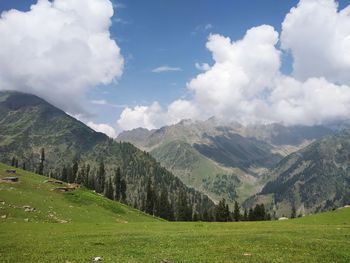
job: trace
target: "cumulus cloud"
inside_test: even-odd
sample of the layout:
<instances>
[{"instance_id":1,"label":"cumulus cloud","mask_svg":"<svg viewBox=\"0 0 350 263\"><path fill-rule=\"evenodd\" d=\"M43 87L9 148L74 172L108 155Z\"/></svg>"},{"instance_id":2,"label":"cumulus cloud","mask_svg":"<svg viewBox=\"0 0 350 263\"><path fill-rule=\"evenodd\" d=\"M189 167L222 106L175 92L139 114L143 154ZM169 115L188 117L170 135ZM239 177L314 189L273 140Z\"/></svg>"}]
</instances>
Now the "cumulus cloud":
<instances>
[{"instance_id":1,"label":"cumulus cloud","mask_svg":"<svg viewBox=\"0 0 350 263\"><path fill-rule=\"evenodd\" d=\"M210 67L208 63L195 63L195 67L199 70L202 71L206 71L210 69Z\"/></svg>"},{"instance_id":2,"label":"cumulus cloud","mask_svg":"<svg viewBox=\"0 0 350 263\"><path fill-rule=\"evenodd\" d=\"M301 0L297 7L291 9L290 13L286 17L282 25L281 43L283 49L290 51L294 59L293 68L293 75L300 80L306 80L311 77L323 77L332 82L350 85L350 5L342 10L338 11L338 3L332 0Z\"/></svg>"},{"instance_id":3,"label":"cumulus cloud","mask_svg":"<svg viewBox=\"0 0 350 263\"><path fill-rule=\"evenodd\" d=\"M117 134L114 128L107 124L97 124L93 122L89 121L87 124L89 127L98 132L101 132L112 138L115 138Z\"/></svg>"},{"instance_id":4,"label":"cumulus cloud","mask_svg":"<svg viewBox=\"0 0 350 263\"><path fill-rule=\"evenodd\" d=\"M171 72L174 71L182 71L182 69L178 67L162 66L152 69L152 72L155 73Z\"/></svg>"},{"instance_id":5,"label":"cumulus cloud","mask_svg":"<svg viewBox=\"0 0 350 263\"><path fill-rule=\"evenodd\" d=\"M289 125L301 124L310 125L327 123L337 120L346 120L350 118L350 77L348 73L350 69L350 7L338 11L337 3L332 0L301 0L299 4L287 14L282 25L281 39L278 34L273 27L266 25L255 27L248 30L242 39L234 41L227 37L215 34L209 36L206 46L211 53L214 62L212 66L205 64L196 64L197 68L204 71L188 82L187 89L192 93L192 98L188 100L181 100L171 103L165 110L159 107L156 112L142 111L147 117L147 123L152 123L152 128L170 124L182 118L192 118L203 119L214 115L222 119L239 121L243 123L262 123L277 122ZM281 72L281 54L286 51L291 53L293 60L293 74L288 77ZM138 106L133 109L128 108L123 113L123 122L127 123L129 118L138 113L138 119L143 120L143 114L139 109L148 109L148 106ZM148 127L141 121L134 120L132 127ZM278 40L281 40L281 50L277 46ZM121 125L125 130L129 127Z\"/></svg>"},{"instance_id":6,"label":"cumulus cloud","mask_svg":"<svg viewBox=\"0 0 350 263\"><path fill-rule=\"evenodd\" d=\"M109 0L40 0L32 6L28 12L13 10L2 12L0 20L0 36L1 40L0 57L0 89L15 90L36 94L67 111L74 113L80 113L84 111L80 101L85 100L84 94L91 88L101 84L108 84L122 75L124 61L117 44L111 37L109 31L113 14L113 6Z\"/></svg>"}]
</instances>

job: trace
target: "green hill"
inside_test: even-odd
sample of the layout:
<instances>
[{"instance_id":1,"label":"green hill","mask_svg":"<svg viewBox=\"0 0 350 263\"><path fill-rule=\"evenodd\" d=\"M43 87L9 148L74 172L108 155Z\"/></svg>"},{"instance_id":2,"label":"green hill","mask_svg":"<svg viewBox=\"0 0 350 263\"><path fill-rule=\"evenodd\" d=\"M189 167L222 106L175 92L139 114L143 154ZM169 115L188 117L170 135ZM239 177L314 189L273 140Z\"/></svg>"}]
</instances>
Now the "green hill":
<instances>
[{"instance_id":1,"label":"green hill","mask_svg":"<svg viewBox=\"0 0 350 263\"><path fill-rule=\"evenodd\" d=\"M20 167L25 166L26 170L41 172L45 175L66 181L82 183L89 188L134 207L152 214L156 214L170 219L181 220L181 208L193 212L188 217L195 215L200 216L206 213L212 213L215 205L208 197L186 186L179 179L164 168L151 156L128 143L119 143L101 133L96 132L82 123L37 96L16 92L0 92L0 161L9 164L13 158L17 160ZM159 207L167 211L166 215L161 214ZM44 148L45 157L43 161L42 152ZM180 195L182 199L180 207Z\"/></svg>"},{"instance_id":2,"label":"green hill","mask_svg":"<svg viewBox=\"0 0 350 263\"><path fill-rule=\"evenodd\" d=\"M20 222L26 221L30 222L71 223L116 223L157 221L157 219L125 205L108 199L90 190L83 188L79 188L65 192L59 189L68 189L69 184L31 173L20 169L16 169L16 174L11 175L19 178L19 182L8 182L0 181L0 213L2 217L6 216L3 221ZM9 176L5 171L13 168L0 163L0 179Z\"/></svg>"},{"instance_id":3,"label":"green hill","mask_svg":"<svg viewBox=\"0 0 350 263\"><path fill-rule=\"evenodd\" d=\"M45 182L48 178L17 169L16 175L20 181L16 183L0 182L0 261L5 263L20 262L53 262L72 263L91 262L92 257L103 256L103 262L182 262L187 263L202 262L350 262L350 207L333 211L291 220L278 221L225 223L183 222L164 222L84 189L79 189L66 193L51 191L58 185ZM4 170L10 167L0 164L0 177L9 176Z\"/></svg>"}]
</instances>

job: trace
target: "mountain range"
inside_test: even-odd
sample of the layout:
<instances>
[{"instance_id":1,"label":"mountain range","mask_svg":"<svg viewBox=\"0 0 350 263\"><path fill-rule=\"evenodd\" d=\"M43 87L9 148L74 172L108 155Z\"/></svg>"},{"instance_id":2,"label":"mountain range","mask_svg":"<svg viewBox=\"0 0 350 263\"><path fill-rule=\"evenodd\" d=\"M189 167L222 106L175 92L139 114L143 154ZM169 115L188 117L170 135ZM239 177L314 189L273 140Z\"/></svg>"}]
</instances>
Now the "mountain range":
<instances>
[{"instance_id":1,"label":"mountain range","mask_svg":"<svg viewBox=\"0 0 350 263\"><path fill-rule=\"evenodd\" d=\"M129 205L152 214L160 216L162 211L169 210L170 214L164 215L166 219L184 220L184 210L188 214L199 216L212 213L215 207L214 203L205 195L187 186L171 173L159 165L151 155L140 150L129 143L119 143L102 133L96 132L84 124L37 96L16 92L6 92L0 92L0 161L7 163L16 160L13 164L48 176L73 182L83 183L87 186L113 199L119 200ZM163 206L161 210L158 206Z\"/></svg>"},{"instance_id":2,"label":"mountain range","mask_svg":"<svg viewBox=\"0 0 350 263\"><path fill-rule=\"evenodd\" d=\"M141 128L122 132L115 140L130 142L152 154L161 164L180 178L185 184L205 193L215 201L225 198L232 204L236 200L242 202L261 191L265 183L273 178L268 176L270 170L280 162L286 156L303 148L315 140L327 135L334 133L333 129L323 126L293 126L289 127L278 124L258 125L249 125L245 126L235 122L226 123L213 117L205 121L184 120L174 125L167 126L154 130L148 130Z\"/></svg>"},{"instance_id":3,"label":"mountain range","mask_svg":"<svg viewBox=\"0 0 350 263\"><path fill-rule=\"evenodd\" d=\"M289 215L293 209L298 214L313 213L336 208L350 203L350 129L345 125L337 125L337 129L327 126L284 126L280 124L254 125L244 125L233 122L226 122L213 118L203 121L184 120L176 124L152 130L140 128L122 132L115 140L94 130L37 96L16 92L0 92L0 161L22 167L52 177L82 184L112 199L118 200L143 211L172 220L189 220L193 217L206 220L214 215L217 202L225 198L232 208L234 202L239 201L244 208L250 208L259 203L264 203L267 208L275 213L276 217Z\"/></svg>"}]
</instances>

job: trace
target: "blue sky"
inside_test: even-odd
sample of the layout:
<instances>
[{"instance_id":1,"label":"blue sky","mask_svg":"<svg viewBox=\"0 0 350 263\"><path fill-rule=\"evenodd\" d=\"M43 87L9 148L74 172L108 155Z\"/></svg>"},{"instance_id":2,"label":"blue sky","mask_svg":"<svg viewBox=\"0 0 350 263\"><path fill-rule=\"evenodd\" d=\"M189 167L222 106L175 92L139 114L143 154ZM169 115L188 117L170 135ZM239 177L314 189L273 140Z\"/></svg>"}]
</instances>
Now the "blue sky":
<instances>
[{"instance_id":1,"label":"blue sky","mask_svg":"<svg viewBox=\"0 0 350 263\"><path fill-rule=\"evenodd\" d=\"M91 103L85 106L88 112L92 114L89 119L96 123L105 123L115 128L118 119L125 106L132 108L138 105L149 105L156 101L164 108L174 101L180 99L190 99L192 95L187 90L186 85L201 72L195 67L195 63L204 63L213 64L212 55L205 46L210 34L218 34L222 36L229 37L234 41L241 39L249 28L265 24L273 26L277 32L281 32L281 24L292 7L297 5L299 1L293 0L248 0L223 0L219 2L210 0L166 0L150 0L148 1L113 1L115 10L110 31L112 37L117 43L125 60L123 74L117 81L107 85L99 85L83 94L91 101L106 101L110 104L99 105ZM30 5L37 2L33 0L14 0L8 1L0 0L0 12L12 9L26 11L30 10ZM287 52L283 52L281 72L289 75L292 71L292 58ZM161 66L165 66L177 68L177 70L157 73L151 71ZM350 1L339 1L340 10L349 5Z\"/></svg>"}]
</instances>

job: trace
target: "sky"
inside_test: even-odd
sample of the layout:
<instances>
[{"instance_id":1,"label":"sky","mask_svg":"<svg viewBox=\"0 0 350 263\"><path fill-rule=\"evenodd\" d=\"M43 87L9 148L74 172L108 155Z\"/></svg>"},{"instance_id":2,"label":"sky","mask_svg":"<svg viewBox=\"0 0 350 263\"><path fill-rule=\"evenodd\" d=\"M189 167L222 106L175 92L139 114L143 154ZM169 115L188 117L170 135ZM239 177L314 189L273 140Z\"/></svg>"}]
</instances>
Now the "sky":
<instances>
[{"instance_id":1,"label":"sky","mask_svg":"<svg viewBox=\"0 0 350 263\"><path fill-rule=\"evenodd\" d=\"M337 1L331 0L251 0L223 1L201 0L178 0L120 1L98 0L10 0L0 0L0 89L18 90L38 95L84 122L94 129L115 137L118 132L139 127L152 129L175 123L185 118L204 120L212 116L227 120L235 120L246 124L277 122L287 125L312 125L350 119L350 6L350 0Z\"/></svg>"}]
</instances>

